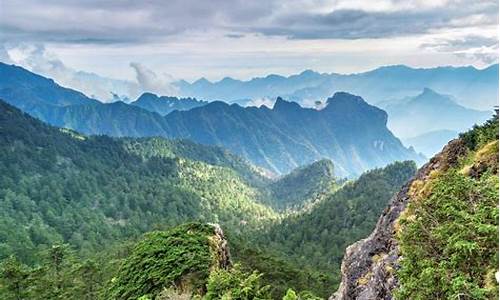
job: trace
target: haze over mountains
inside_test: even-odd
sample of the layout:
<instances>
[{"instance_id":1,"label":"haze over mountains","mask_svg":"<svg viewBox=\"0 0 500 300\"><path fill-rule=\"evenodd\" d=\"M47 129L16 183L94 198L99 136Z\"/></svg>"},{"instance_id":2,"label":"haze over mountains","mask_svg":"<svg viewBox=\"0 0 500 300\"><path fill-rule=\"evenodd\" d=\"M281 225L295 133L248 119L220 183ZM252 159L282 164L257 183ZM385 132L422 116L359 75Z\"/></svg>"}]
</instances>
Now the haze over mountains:
<instances>
[{"instance_id":1,"label":"haze over mountains","mask_svg":"<svg viewBox=\"0 0 500 300\"><path fill-rule=\"evenodd\" d=\"M430 88L444 94L454 95L458 104L468 107L483 110L490 110L498 101L498 63L483 69L477 69L473 67L453 67L413 68L402 65L384 66L368 72L352 74L320 73L308 70L299 74L286 77L274 74L245 81L237 80L228 77L216 82L211 82L203 78L191 83L181 81L177 83L181 95L209 100L222 100L230 102L248 103L250 99L263 98L275 98L279 96L293 100L303 104L325 99L337 91L343 91L362 96L368 103L375 104L382 101L402 98L419 93L425 88Z\"/></svg>"},{"instance_id":2,"label":"haze over mountains","mask_svg":"<svg viewBox=\"0 0 500 300\"><path fill-rule=\"evenodd\" d=\"M391 131L405 142L405 145L412 145L417 151L422 153L429 157L440 151L443 146L450 140L458 136L458 132L462 132L467 130L475 124L481 124L492 116L493 112L492 109L484 111L467 108L457 103L454 97L438 93L433 90L425 87L418 95L390 101L386 101L376 104L389 114L388 126Z\"/></svg>"},{"instance_id":3,"label":"haze over mountains","mask_svg":"<svg viewBox=\"0 0 500 300\"><path fill-rule=\"evenodd\" d=\"M152 112L155 112L163 116L175 110L187 110L208 104L208 102L199 100L192 98L182 98L163 96L158 97L157 95L150 93L145 92L138 99L130 103L132 105L137 106Z\"/></svg>"},{"instance_id":4,"label":"haze over mountains","mask_svg":"<svg viewBox=\"0 0 500 300\"><path fill-rule=\"evenodd\" d=\"M374 167L383 166L395 160L418 160L422 159L413 150L405 148L401 143L386 127L387 115L384 111L368 104L360 97L345 93L337 93L326 101L326 108L319 110L304 108L293 102L289 102L279 98L272 109L265 107L243 107L222 102L214 102L186 111L175 111L165 116L122 102L104 104L89 98L78 92L61 87L51 80L34 74L21 68L2 64L1 69L2 78L10 78L0 82L0 97L34 116L55 126L70 128L86 134L105 134L113 136L159 136L190 139L199 143L223 146L227 149L276 174L286 173L296 167L324 158L332 159L340 176L354 176ZM153 111L157 108L147 107ZM201 104L193 100L196 105Z\"/></svg>"}]
</instances>

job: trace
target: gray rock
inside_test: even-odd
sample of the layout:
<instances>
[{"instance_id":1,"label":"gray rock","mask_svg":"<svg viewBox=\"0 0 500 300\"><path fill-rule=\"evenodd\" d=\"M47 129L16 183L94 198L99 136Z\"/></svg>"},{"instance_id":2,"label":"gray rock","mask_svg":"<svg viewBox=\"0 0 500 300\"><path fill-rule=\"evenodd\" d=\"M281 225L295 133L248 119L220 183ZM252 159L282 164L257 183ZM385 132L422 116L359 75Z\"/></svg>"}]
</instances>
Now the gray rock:
<instances>
[{"instance_id":1,"label":"gray rock","mask_svg":"<svg viewBox=\"0 0 500 300\"><path fill-rule=\"evenodd\" d=\"M357 299L361 300L392 299L392 292L398 285L396 273L400 256L399 249L395 235L394 225L401 214L405 209L410 200L408 193L412 183L416 180L425 181L433 170L444 170L457 164L459 157L465 154L467 149L462 140L458 139L450 141L447 146L418 171L415 177L406 184L402 188L391 200L389 204L380 217L373 232L366 238L355 243L347 248L341 267L342 280L338 290L328 300L338 300Z\"/></svg>"}]
</instances>

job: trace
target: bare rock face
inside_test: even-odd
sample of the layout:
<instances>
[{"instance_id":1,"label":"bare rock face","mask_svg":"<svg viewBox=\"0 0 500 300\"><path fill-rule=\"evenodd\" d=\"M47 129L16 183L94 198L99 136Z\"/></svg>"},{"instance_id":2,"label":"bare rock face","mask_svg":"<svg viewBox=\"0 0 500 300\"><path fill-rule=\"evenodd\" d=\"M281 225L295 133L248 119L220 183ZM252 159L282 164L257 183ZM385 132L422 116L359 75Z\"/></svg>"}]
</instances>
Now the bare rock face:
<instances>
[{"instance_id":1,"label":"bare rock face","mask_svg":"<svg viewBox=\"0 0 500 300\"><path fill-rule=\"evenodd\" d=\"M226 238L220 225L216 224L211 224L214 228L214 235L212 239L218 260L218 268L225 269L231 266L231 258L227 239Z\"/></svg>"},{"instance_id":2,"label":"bare rock face","mask_svg":"<svg viewBox=\"0 0 500 300\"><path fill-rule=\"evenodd\" d=\"M399 250L395 236L395 224L400 215L405 209L410 200L409 191L413 182L417 180L425 181L434 170L444 170L457 164L459 157L466 153L467 149L462 140L457 139L452 141L438 154L419 170L414 178L407 183L402 188L391 200L388 206L381 215L373 232L366 238L355 243L347 248L341 267L342 280L338 290L328 300L338 300L357 299L361 300L392 299L392 291L399 285L395 273L398 268Z\"/></svg>"}]
</instances>

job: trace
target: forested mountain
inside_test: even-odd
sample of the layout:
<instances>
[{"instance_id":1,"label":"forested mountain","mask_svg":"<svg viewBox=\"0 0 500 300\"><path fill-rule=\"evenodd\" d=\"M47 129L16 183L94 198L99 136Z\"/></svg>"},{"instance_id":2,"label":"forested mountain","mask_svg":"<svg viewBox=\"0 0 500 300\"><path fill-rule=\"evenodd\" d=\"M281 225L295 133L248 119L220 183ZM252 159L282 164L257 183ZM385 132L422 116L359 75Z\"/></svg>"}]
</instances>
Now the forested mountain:
<instances>
[{"instance_id":1,"label":"forested mountain","mask_svg":"<svg viewBox=\"0 0 500 300\"><path fill-rule=\"evenodd\" d=\"M261 176L259 171L241 159L217 147L200 145L189 141L166 140L161 138L112 138L104 136L85 136L71 130L54 128L39 121L5 103L0 102L0 170L4 175L0 181L0 232L2 264L0 270L0 295L12 295L10 280L21 275L20 284L28 287L22 292L39 300L49 295L66 298L81 295L95 299L96 295L108 291L109 282L132 249L126 241L152 229L169 227L192 220L221 223L231 234L229 243L235 252L234 260L242 266L216 276L225 276L248 283L248 278L259 280L267 299L280 298L290 287L300 292L304 299L316 299L308 290L322 296L327 295L336 275L327 274L331 269L316 270L316 264L303 264L295 257L291 259L276 245L269 249L259 249L244 242L251 229L264 228L280 215L261 203L268 203L276 207L284 204L278 201L293 199L293 204L300 207L300 194L305 199L321 193L333 194L334 170L331 161L323 160L295 171L288 176L272 181ZM388 180L374 176L372 180L384 194ZM152 242L139 247L167 250ZM357 234L346 229L346 236ZM21 278L31 278L28 282ZM135 272L141 276L149 275Z\"/></svg>"},{"instance_id":2,"label":"forested mountain","mask_svg":"<svg viewBox=\"0 0 500 300\"><path fill-rule=\"evenodd\" d=\"M263 106L259 108L254 107L244 108L235 104L231 105L221 102L213 102L205 106L182 112L177 111L166 116L169 135L173 137L186 138L205 144L215 144L223 146L232 152L241 155L258 165L280 174L289 172L294 168L324 158L332 159L339 177L362 173L365 170L384 165L394 161L407 159L421 160L415 152L404 147L398 139L386 128L387 114L383 111L366 103L362 98L345 93L337 93L329 99L327 106L321 110L302 108L297 103L289 102L279 98L272 109Z\"/></svg>"},{"instance_id":3,"label":"forested mountain","mask_svg":"<svg viewBox=\"0 0 500 300\"><path fill-rule=\"evenodd\" d=\"M337 182L338 178L335 177L334 166L331 160L323 159L306 166L300 167L294 170L288 174L271 183L268 187L271 192L274 206L281 209L305 205L308 199L311 202L327 193L331 192L337 188Z\"/></svg>"},{"instance_id":4,"label":"forested mountain","mask_svg":"<svg viewBox=\"0 0 500 300\"><path fill-rule=\"evenodd\" d=\"M293 102L288 102L279 98L272 109L264 107L253 107L245 108L220 102L214 102L186 111L175 111L163 117L159 114L121 102L106 104L87 98L83 94L60 87L51 80L38 76L18 67L0 64L2 71L0 97L30 114L52 125L73 129L86 134L104 134L112 136L126 136L137 137L160 136L172 138L187 138L199 143L221 146L276 174L284 174L297 167L325 158L331 159L336 167L336 171L339 176L355 176L366 170L398 160L420 160L419 156L413 151L404 147L386 127L387 117L385 112L364 102L362 98L345 93L337 93L327 101L327 106L323 110L306 109ZM69 99L77 98L76 105L71 102L55 101L53 96L61 93L70 93ZM5 79L13 77L18 80Z\"/></svg>"},{"instance_id":5,"label":"forested mountain","mask_svg":"<svg viewBox=\"0 0 500 300\"><path fill-rule=\"evenodd\" d=\"M178 86L183 96L195 97L203 99L217 99L231 102L248 99L285 97L301 103L304 99L323 100L337 91L344 91L361 96L371 104L390 99L399 99L416 94L427 87L445 94L453 95L461 105L477 109L488 110L498 102L498 63L483 69L477 69L471 66L465 67L414 68L402 65L397 65L381 67L371 71L355 74L319 73L309 70L287 77L276 75L270 75L245 81L236 80L231 78L225 78L217 82L213 82L203 79L190 83L183 81L178 82Z\"/></svg>"},{"instance_id":6,"label":"forested mountain","mask_svg":"<svg viewBox=\"0 0 500 300\"><path fill-rule=\"evenodd\" d=\"M366 238L348 247L342 265L342 284L332 299L456 299L460 298L481 299L497 299L499 290L495 275L498 269L498 213L499 182L498 173L499 160L498 151L498 114L484 124L475 127L449 143L446 147L419 170L415 178L407 183L392 200L381 215L373 232Z\"/></svg>"},{"instance_id":7,"label":"forested mountain","mask_svg":"<svg viewBox=\"0 0 500 300\"><path fill-rule=\"evenodd\" d=\"M89 254L124 238L136 236L157 226L162 227L175 225L185 221L197 219L224 224L237 231L245 226L256 226L277 216L272 210L257 202L260 193L250 182L262 183L259 175L243 161L215 147L207 147L188 142L176 141L163 142L157 139L115 139L104 136L83 136L75 132L46 125L4 102L0 102L0 171L2 175L0 180L0 241L2 258L14 254L25 262L38 261L37 252L55 243L68 242L82 254Z\"/></svg>"},{"instance_id":8,"label":"forested mountain","mask_svg":"<svg viewBox=\"0 0 500 300\"><path fill-rule=\"evenodd\" d=\"M340 282L340 265L346 246L366 235L372 230L380 213L387 204L392 195L398 191L403 184L415 174L416 168L414 162L398 162L381 169L373 170L363 174L355 181L347 183L337 191L331 192L309 211L303 214L293 214L272 226L265 232L260 232L255 235L255 244L267 250L271 249L283 256L289 257L300 266L313 268L331 274L329 286L334 286Z\"/></svg>"},{"instance_id":9,"label":"forested mountain","mask_svg":"<svg viewBox=\"0 0 500 300\"><path fill-rule=\"evenodd\" d=\"M164 116L171 112L175 110L188 110L192 108L202 106L207 104L208 102L204 101L200 101L194 98L182 98L163 96L158 96L154 94L150 93L143 93L138 99L130 103L132 105L137 106L149 111L157 113Z\"/></svg>"}]
</instances>

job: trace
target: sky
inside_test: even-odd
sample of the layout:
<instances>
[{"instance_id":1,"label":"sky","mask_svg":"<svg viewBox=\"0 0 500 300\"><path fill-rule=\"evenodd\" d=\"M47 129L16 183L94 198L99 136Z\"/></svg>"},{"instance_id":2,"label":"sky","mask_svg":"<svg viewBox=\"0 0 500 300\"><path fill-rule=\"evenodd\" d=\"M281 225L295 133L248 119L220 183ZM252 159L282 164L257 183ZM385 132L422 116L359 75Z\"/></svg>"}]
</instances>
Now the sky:
<instances>
[{"instance_id":1,"label":"sky","mask_svg":"<svg viewBox=\"0 0 500 300\"><path fill-rule=\"evenodd\" d=\"M291 75L309 68L319 72L354 73L370 70L383 65L402 64L417 67L430 67L442 65L471 65L482 68L498 61L498 1L482 0L285 0L219 0L203 1L181 0L123 0L119 1L75 0L0 0L0 61L18 64L43 75L51 77L62 84L101 98L110 97L110 89L121 95L134 97L142 90L174 95L176 89L170 84L177 79L192 81L202 77L212 80L219 80L227 76L239 79L244 79L271 74Z\"/></svg>"}]
</instances>

